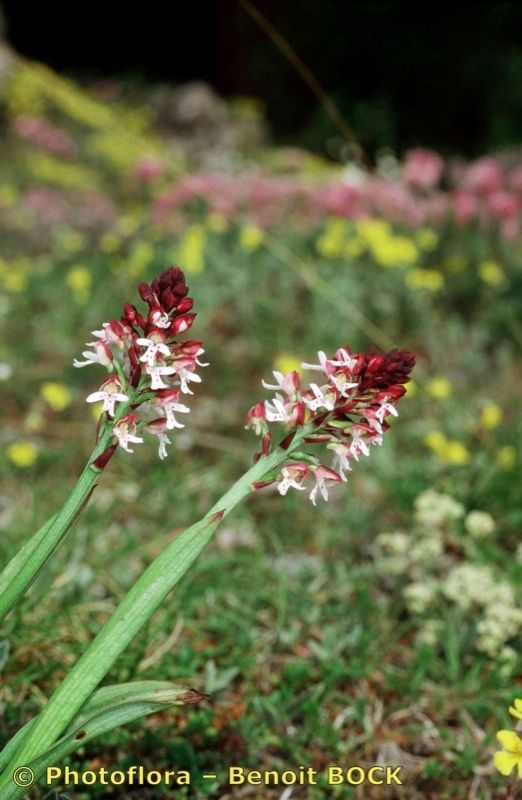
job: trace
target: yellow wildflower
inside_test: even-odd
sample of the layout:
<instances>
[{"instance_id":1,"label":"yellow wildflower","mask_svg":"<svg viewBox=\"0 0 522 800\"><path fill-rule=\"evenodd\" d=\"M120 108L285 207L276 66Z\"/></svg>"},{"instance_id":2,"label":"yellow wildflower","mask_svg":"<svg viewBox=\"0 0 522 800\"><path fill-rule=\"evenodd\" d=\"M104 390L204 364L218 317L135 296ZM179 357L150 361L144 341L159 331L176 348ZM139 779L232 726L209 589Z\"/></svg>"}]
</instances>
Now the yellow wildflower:
<instances>
[{"instance_id":1,"label":"yellow wildflower","mask_svg":"<svg viewBox=\"0 0 522 800\"><path fill-rule=\"evenodd\" d=\"M257 250L262 243L264 236L262 229L257 226L249 224L242 227L239 233L239 242L243 250L250 252Z\"/></svg>"},{"instance_id":2,"label":"yellow wildflower","mask_svg":"<svg viewBox=\"0 0 522 800\"><path fill-rule=\"evenodd\" d=\"M479 275L482 280L489 285L493 286L497 286L503 283L505 278L505 274L501 266L495 262L491 261L486 261L479 265L478 270Z\"/></svg>"},{"instance_id":3,"label":"yellow wildflower","mask_svg":"<svg viewBox=\"0 0 522 800\"><path fill-rule=\"evenodd\" d=\"M457 440L448 440L442 449L439 454L442 459L443 460L449 463L457 465L464 465L470 462L470 453L464 444Z\"/></svg>"},{"instance_id":4,"label":"yellow wildflower","mask_svg":"<svg viewBox=\"0 0 522 800\"><path fill-rule=\"evenodd\" d=\"M494 755L494 762L495 766L500 773L505 776L509 776L515 767L517 767L518 777L522 779L522 740L515 731L507 730L499 730L496 735L497 739L502 746L502 750L497 751Z\"/></svg>"},{"instance_id":5,"label":"yellow wildflower","mask_svg":"<svg viewBox=\"0 0 522 800\"><path fill-rule=\"evenodd\" d=\"M324 232L319 237L316 242L316 248L319 254L325 258L336 258L342 255L345 245L345 241L347 230L347 226L345 221L337 218L331 218L327 220Z\"/></svg>"},{"instance_id":6,"label":"yellow wildflower","mask_svg":"<svg viewBox=\"0 0 522 800\"><path fill-rule=\"evenodd\" d=\"M522 721L522 698L518 698L514 700L514 705L509 707L509 713L513 716Z\"/></svg>"},{"instance_id":7,"label":"yellow wildflower","mask_svg":"<svg viewBox=\"0 0 522 800\"><path fill-rule=\"evenodd\" d=\"M11 271L4 275L3 279L4 285L7 291L13 293L21 293L25 291L28 283L28 278L26 273L21 271Z\"/></svg>"},{"instance_id":8,"label":"yellow wildflower","mask_svg":"<svg viewBox=\"0 0 522 800\"><path fill-rule=\"evenodd\" d=\"M71 393L68 387L61 383L48 381L42 384L40 388L40 394L42 398L53 411L60 412L66 409L71 403Z\"/></svg>"},{"instance_id":9,"label":"yellow wildflower","mask_svg":"<svg viewBox=\"0 0 522 800\"><path fill-rule=\"evenodd\" d=\"M86 303L89 300L92 280L90 272L83 266L78 265L70 268L66 277L66 283L72 291L73 297L76 302L81 305Z\"/></svg>"},{"instance_id":10,"label":"yellow wildflower","mask_svg":"<svg viewBox=\"0 0 522 800\"><path fill-rule=\"evenodd\" d=\"M491 430L497 427L500 423L502 419L502 410L496 403L490 402L483 407L480 418L480 426L487 430Z\"/></svg>"},{"instance_id":11,"label":"yellow wildflower","mask_svg":"<svg viewBox=\"0 0 522 800\"><path fill-rule=\"evenodd\" d=\"M174 251L177 255L175 259L182 265L184 270L190 274L200 274L204 269L204 253L206 238L207 234L203 225L198 223L187 226L178 246Z\"/></svg>"},{"instance_id":12,"label":"yellow wildflower","mask_svg":"<svg viewBox=\"0 0 522 800\"><path fill-rule=\"evenodd\" d=\"M413 288L421 288L431 292L439 291L444 286L444 277L443 273L435 269L413 269L406 273L405 281L407 285Z\"/></svg>"},{"instance_id":13,"label":"yellow wildflower","mask_svg":"<svg viewBox=\"0 0 522 800\"><path fill-rule=\"evenodd\" d=\"M431 396L437 399L446 399L452 394L453 388L451 382L446 378L442 376L435 376L427 384L426 389Z\"/></svg>"},{"instance_id":14,"label":"yellow wildflower","mask_svg":"<svg viewBox=\"0 0 522 800\"><path fill-rule=\"evenodd\" d=\"M111 233L106 233L101 236L98 244L101 251L106 254L113 254L117 252L121 245L121 240L115 235Z\"/></svg>"},{"instance_id":15,"label":"yellow wildflower","mask_svg":"<svg viewBox=\"0 0 522 800\"><path fill-rule=\"evenodd\" d=\"M438 454L442 452L445 447L447 443L447 440L443 433L439 431L432 431L427 433L424 439L425 444L433 451Z\"/></svg>"},{"instance_id":16,"label":"yellow wildflower","mask_svg":"<svg viewBox=\"0 0 522 800\"><path fill-rule=\"evenodd\" d=\"M366 219L358 220L355 224L356 230L363 240L370 246L380 241L386 241L392 234L390 223L385 220L379 219L370 219Z\"/></svg>"},{"instance_id":17,"label":"yellow wildflower","mask_svg":"<svg viewBox=\"0 0 522 800\"><path fill-rule=\"evenodd\" d=\"M274 364L274 369L285 374L295 370L299 372L301 368L301 364L300 360L293 356L289 354L281 354L276 357Z\"/></svg>"},{"instance_id":18,"label":"yellow wildflower","mask_svg":"<svg viewBox=\"0 0 522 800\"><path fill-rule=\"evenodd\" d=\"M33 465L36 461L38 457L38 451L35 444L26 440L21 440L11 443L7 448L6 453L11 462L16 466L22 468L27 468Z\"/></svg>"},{"instance_id":19,"label":"yellow wildflower","mask_svg":"<svg viewBox=\"0 0 522 800\"><path fill-rule=\"evenodd\" d=\"M416 263L418 256L418 250L414 242L406 237L402 236L390 236L376 239L368 242L368 246L376 262L383 267L409 267Z\"/></svg>"},{"instance_id":20,"label":"yellow wildflower","mask_svg":"<svg viewBox=\"0 0 522 800\"><path fill-rule=\"evenodd\" d=\"M69 227L63 227L55 230L54 237L57 248L66 254L71 255L78 253L81 249L85 247L86 241L85 236L81 233Z\"/></svg>"},{"instance_id":21,"label":"yellow wildflower","mask_svg":"<svg viewBox=\"0 0 522 800\"><path fill-rule=\"evenodd\" d=\"M507 445L499 449L497 456L497 462L501 469L508 471L512 469L516 463L517 455L516 449L511 445Z\"/></svg>"}]
</instances>

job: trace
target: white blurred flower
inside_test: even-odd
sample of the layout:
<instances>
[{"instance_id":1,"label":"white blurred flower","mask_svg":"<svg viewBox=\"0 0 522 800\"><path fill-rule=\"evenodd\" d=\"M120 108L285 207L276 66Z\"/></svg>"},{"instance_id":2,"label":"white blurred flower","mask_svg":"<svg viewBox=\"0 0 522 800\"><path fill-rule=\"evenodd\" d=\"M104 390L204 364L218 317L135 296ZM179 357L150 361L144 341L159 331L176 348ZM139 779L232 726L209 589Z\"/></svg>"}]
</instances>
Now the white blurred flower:
<instances>
[{"instance_id":1,"label":"white blurred flower","mask_svg":"<svg viewBox=\"0 0 522 800\"><path fill-rule=\"evenodd\" d=\"M486 512L478 510L472 510L467 515L464 522L465 527L468 533L475 538L488 538L495 530L495 522L492 516Z\"/></svg>"},{"instance_id":2,"label":"white blurred flower","mask_svg":"<svg viewBox=\"0 0 522 800\"><path fill-rule=\"evenodd\" d=\"M437 586L432 582L415 582L406 586L403 592L408 607L411 612L417 614L423 614L427 609L435 600L437 593Z\"/></svg>"},{"instance_id":3,"label":"white blurred flower","mask_svg":"<svg viewBox=\"0 0 522 800\"><path fill-rule=\"evenodd\" d=\"M454 521L462 517L464 513L464 507L448 495L440 494L432 489L428 489L417 497L415 501L415 518L417 523L425 527L438 527L446 522Z\"/></svg>"}]
</instances>

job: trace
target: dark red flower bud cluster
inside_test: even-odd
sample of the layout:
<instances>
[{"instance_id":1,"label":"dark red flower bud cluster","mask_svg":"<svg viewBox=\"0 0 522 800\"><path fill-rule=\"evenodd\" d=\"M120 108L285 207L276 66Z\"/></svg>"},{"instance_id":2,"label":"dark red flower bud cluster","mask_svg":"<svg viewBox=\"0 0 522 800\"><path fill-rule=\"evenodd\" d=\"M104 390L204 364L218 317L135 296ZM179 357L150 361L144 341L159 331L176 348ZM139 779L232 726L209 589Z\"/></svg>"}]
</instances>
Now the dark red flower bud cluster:
<instances>
[{"instance_id":1,"label":"dark red flower bud cluster","mask_svg":"<svg viewBox=\"0 0 522 800\"><path fill-rule=\"evenodd\" d=\"M397 384L401 385L407 383L411 372L415 364L415 355L412 351L405 349L393 349L384 354L380 354L372 347L364 356L364 364L359 373L361 382L360 386L361 390L384 389Z\"/></svg>"}]
</instances>

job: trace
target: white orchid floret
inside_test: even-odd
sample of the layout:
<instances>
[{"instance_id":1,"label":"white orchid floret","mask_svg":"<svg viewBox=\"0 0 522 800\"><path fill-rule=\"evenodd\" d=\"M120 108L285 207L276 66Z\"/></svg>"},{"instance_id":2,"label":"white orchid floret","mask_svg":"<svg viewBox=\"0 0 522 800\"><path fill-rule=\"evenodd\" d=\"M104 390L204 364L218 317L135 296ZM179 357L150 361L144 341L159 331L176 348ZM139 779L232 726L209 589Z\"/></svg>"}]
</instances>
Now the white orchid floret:
<instances>
[{"instance_id":1,"label":"white orchid floret","mask_svg":"<svg viewBox=\"0 0 522 800\"><path fill-rule=\"evenodd\" d=\"M395 417L399 415L396 407L392 404L387 402L389 397L385 397L381 403L380 407L376 413L376 417L382 425L384 421L385 417L389 414Z\"/></svg>"},{"instance_id":2,"label":"white orchid floret","mask_svg":"<svg viewBox=\"0 0 522 800\"><path fill-rule=\"evenodd\" d=\"M209 362L202 362L199 360L199 356L203 354L204 354L205 350L201 347L200 347L195 354L195 362L198 366L205 367L209 366Z\"/></svg>"},{"instance_id":3,"label":"white orchid floret","mask_svg":"<svg viewBox=\"0 0 522 800\"><path fill-rule=\"evenodd\" d=\"M298 462L282 468L281 477L277 485L277 488L280 494L284 496L288 492L289 488L294 488L301 491L305 489L303 482L309 472L309 468L306 464Z\"/></svg>"},{"instance_id":4,"label":"white orchid floret","mask_svg":"<svg viewBox=\"0 0 522 800\"><path fill-rule=\"evenodd\" d=\"M335 356L337 360L332 360L331 362L334 366L341 367L345 367L351 371L356 366L358 359L351 354L344 348L339 348L336 352Z\"/></svg>"},{"instance_id":5,"label":"white orchid floret","mask_svg":"<svg viewBox=\"0 0 522 800\"><path fill-rule=\"evenodd\" d=\"M136 415L130 413L125 415L113 426L112 433L116 436L121 447L129 453L135 452L129 446L130 443L143 443L143 438L136 435L137 433L137 419Z\"/></svg>"},{"instance_id":6,"label":"white orchid floret","mask_svg":"<svg viewBox=\"0 0 522 800\"><path fill-rule=\"evenodd\" d=\"M318 351L319 364L311 364L304 362L301 363L301 367L307 370L323 372L325 375L329 375L328 364L332 364L324 351Z\"/></svg>"},{"instance_id":7,"label":"white orchid floret","mask_svg":"<svg viewBox=\"0 0 522 800\"><path fill-rule=\"evenodd\" d=\"M280 392L281 391L287 395L289 399L296 400L300 389L300 379L298 374L295 370L285 374L278 371L273 371L273 374L277 382L276 384L270 384L263 380L262 381L263 387L272 391Z\"/></svg>"},{"instance_id":8,"label":"white orchid floret","mask_svg":"<svg viewBox=\"0 0 522 800\"><path fill-rule=\"evenodd\" d=\"M93 331L91 333L109 346L115 345L121 349L123 349L125 345L125 339L129 334L129 329L121 322L117 320L114 320L108 323L103 323L102 329Z\"/></svg>"},{"instance_id":9,"label":"white orchid floret","mask_svg":"<svg viewBox=\"0 0 522 800\"><path fill-rule=\"evenodd\" d=\"M152 321L155 326L159 328L166 329L170 327L171 321L169 315L165 312L157 310L152 313Z\"/></svg>"},{"instance_id":10,"label":"white orchid floret","mask_svg":"<svg viewBox=\"0 0 522 800\"><path fill-rule=\"evenodd\" d=\"M82 355L87 360L83 361L74 358L73 362L74 367L79 368L97 363L108 368L112 367L113 356L108 346L102 341L86 343L88 347L94 347L93 351L83 351Z\"/></svg>"},{"instance_id":11,"label":"white orchid floret","mask_svg":"<svg viewBox=\"0 0 522 800\"><path fill-rule=\"evenodd\" d=\"M163 381L162 376L173 375L176 371L174 367L168 365L163 361L158 361L152 365L146 364L145 371L150 375L151 381L151 390L165 389L169 386Z\"/></svg>"},{"instance_id":12,"label":"white orchid floret","mask_svg":"<svg viewBox=\"0 0 522 800\"><path fill-rule=\"evenodd\" d=\"M99 390L91 394L86 398L86 402L90 403L103 402L103 411L107 413L110 417L114 416L116 402L129 402L129 397L121 391L121 383L118 377L112 376L103 382Z\"/></svg>"},{"instance_id":13,"label":"white orchid floret","mask_svg":"<svg viewBox=\"0 0 522 800\"><path fill-rule=\"evenodd\" d=\"M367 428L363 425L353 425L350 432L352 440L349 446L349 450L351 457L357 461L359 460L359 455L362 454L366 456L370 454L368 443L364 438L364 434L367 434Z\"/></svg>"},{"instance_id":14,"label":"white orchid floret","mask_svg":"<svg viewBox=\"0 0 522 800\"><path fill-rule=\"evenodd\" d=\"M334 373L329 376L330 381L340 394L343 397L349 397L352 390L358 387L358 382L353 382L348 374L341 370Z\"/></svg>"},{"instance_id":15,"label":"white orchid floret","mask_svg":"<svg viewBox=\"0 0 522 800\"><path fill-rule=\"evenodd\" d=\"M165 341L164 336L160 331L152 333L150 337L146 338L138 338L136 341L138 345L146 348L145 352L141 355L139 360L150 366L154 366L157 360L163 360L159 356L170 356L170 350Z\"/></svg>"},{"instance_id":16,"label":"white orchid floret","mask_svg":"<svg viewBox=\"0 0 522 800\"><path fill-rule=\"evenodd\" d=\"M335 406L335 396L328 385L321 387L314 383L310 383L310 392L314 395L311 398L305 394L303 396L303 401L311 411L315 411L320 408L324 408L329 411L333 410Z\"/></svg>"},{"instance_id":17,"label":"white orchid floret","mask_svg":"<svg viewBox=\"0 0 522 800\"><path fill-rule=\"evenodd\" d=\"M102 340L107 341L107 330L110 326L109 323L102 323L102 328L99 330L93 330L91 333L98 338Z\"/></svg>"},{"instance_id":18,"label":"white orchid floret","mask_svg":"<svg viewBox=\"0 0 522 800\"><path fill-rule=\"evenodd\" d=\"M328 444L327 443L327 448L332 450L334 454L332 466L334 470L338 471L342 481L346 482L347 478L344 471L351 471L350 458L350 447L347 443L341 442L333 442Z\"/></svg>"},{"instance_id":19,"label":"white orchid floret","mask_svg":"<svg viewBox=\"0 0 522 800\"><path fill-rule=\"evenodd\" d=\"M344 348L340 348L336 353L333 359L327 357L325 351L318 351L319 364L311 364L303 362L300 366L304 369L322 372L329 377L336 368L343 367L351 371L357 363L357 359L347 352Z\"/></svg>"},{"instance_id":20,"label":"white orchid floret","mask_svg":"<svg viewBox=\"0 0 522 800\"><path fill-rule=\"evenodd\" d=\"M311 467L316 482L309 494L309 498L314 506L316 505L317 497L319 493L325 502L328 501L329 493L328 488L328 484L338 482L342 479L335 471L322 465L318 465L317 467Z\"/></svg>"},{"instance_id":21,"label":"white orchid floret","mask_svg":"<svg viewBox=\"0 0 522 800\"><path fill-rule=\"evenodd\" d=\"M283 391L283 385L285 376L283 373L274 370L273 374L277 382L276 384L270 384L263 379L262 382L262 386L268 390L279 391Z\"/></svg>"},{"instance_id":22,"label":"white orchid floret","mask_svg":"<svg viewBox=\"0 0 522 800\"><path fill-rule=\"evenodd\" d=\"M265 408L266 420L270 422L283 422L285 423L291 421L292 417L292 409L289 410L286 405L283 396L279 394L277 394L272 402L265 400Z\"/></svg>"},{"instance_id":23,"label":"white orchid floret","mask_svg":"<svg viewBox=\"0 0 522 800\"><path fill-rule=\"evenodd\" d=\"M383 428L381 422L374 416L370 412L368 409L365 413L368 424L378 435L383 435Z\"/></svg>"},{"instance_id":24,"label":"white orchid floret","mask_svg":"<svg viewBox=\"0 0 522 800\"><path fill-rule=\"evenodd\" d=\"M163 417L152 421L146 425L146 430L158 439L158 455L161 460L164 460L168 455L166 447L167 444L172 444L166 432L167 430L167 421Z\"/></svg>"},{"instance_id":25,"label":"white orchid floret","mask_svg":"<svg viewBox=\"0 0 522 800\"><path fill-rule=\"evenodd\" d=\"M175 370L180 383L180 388L182 393L187 394L194 395L188 384L192 382L200 383L202 380L200 376L195 372L186 367L179 370ZM201 364L201 366L207 366L207 364Z\"/></svg>"},{"instance_id":26,"label":"white orchid floret","mask_svg":"<svg viewBox=\"0 0 522 800\"><path fill-rule=\"evenodd\" d=\"M161 413L165 415L167 425L167 429L171 430L175 428L183 428L186 427L175 418L175 413L190 413L190 408L179 402L180 389L167 389L160 390L156 396L155 405Z\"/></svg>"}]
</instances>

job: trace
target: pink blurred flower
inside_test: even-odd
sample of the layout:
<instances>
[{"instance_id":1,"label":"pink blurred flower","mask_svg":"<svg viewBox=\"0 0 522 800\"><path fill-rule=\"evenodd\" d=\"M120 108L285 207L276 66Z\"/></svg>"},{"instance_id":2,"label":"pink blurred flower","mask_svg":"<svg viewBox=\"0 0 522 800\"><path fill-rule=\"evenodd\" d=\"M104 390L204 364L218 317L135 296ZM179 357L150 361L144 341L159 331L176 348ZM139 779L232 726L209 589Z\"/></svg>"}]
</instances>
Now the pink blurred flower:
<instances>
[{"instance_id":1,"label":"pink blurred flower","mask_svg":"<svg viewBox=\"0 0 522 800\"><path fill-rule=\"evenodd\" d=\"M516 191L522 192L522 166L515 168L512 172L509 177L509 182L512 189Z\"/></svg>"},{"instance_id":2,"label":"pink blurred flower","mask_svg":"<svg viewBox=\"0 0 522 800\"><path fill-rule=\"evenodd\" d=\"M56 127L43 118L27 116L17 116L12 123L12 129L19 136L30 142L40 149L58 156L65 157L72 157L76 152L76 147L70 136L63 130Z\"/></svg>"},{"instance_id":3,"label":"pink blurred flower","mask_svg":"<svg viewBox=\"0 0 522 800\"><path fill-rule=\"evenodd\" d=\"M485 207L492 216L505 221L515 219L519 216L520 210L520 203L518 197L512 193L504 191L496 191L488 195L485 200Z\"/></svg>"},{"instance_id":4,"label":"pink blurred flower","mask_svg":"<svg viewBox=\"0 0 522 800\"><path fill-rule=\"evenodd\" d=\"M402 170L402 175L406 184L413 188L427 190L434 188L439 182L441 178L444 165L442 158L432 150L421 148L417 148L411 150L406 153Z\"/></svg>"},{"instance_id":5,"label":"pink blurred flower","mask_svg":"<svg viewBox=\"0 0 522 800\"><path fill-rule=\"evenodd\" d=\"M165 167L163 161L155 155L146 155L139 159L135 165L134 170L135 176L140 180L146 183L152 182L163 176Z\"/></svg>"},{"instance_id":6,"label":"pink blurred flower","mask_svg":"<svg viewBox=\"0 0 522 800\"><path fill-rule=\"evenodd\" d=\"M329 184L318 191L316 201L319 207L325 212L350 219L355 219L366 216L363 188L338 182Z\"/></svg>"},{"instance_id":7,"label":"pink blurred flower","mask_svg":"<svg viewBox=\"0 0 522 800\"><path fill-rule=\"evenodd\" d=\"M464 176L464 183L467 188L478 194L487 194L498 190L502 187L503 179L503 174L501 166L497 159L493 157L485 157L476 161L469 166Z\"/></svg>"},{"instance_id":8,"label":"pink blurred flower","mask_svg":"<svg viewBox=\"0 0 522 800\"><path fill-rule=\"evenodd\" d=\"M478 203L476 197L470 192L464 189L460 189L455 192L453 196L453 208L456 220L459 224L466 225L477 215L478 209Z\"/></svg>"}]
</instances>

